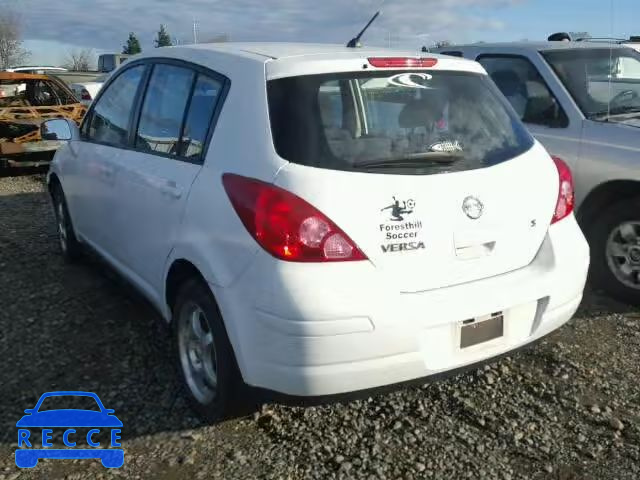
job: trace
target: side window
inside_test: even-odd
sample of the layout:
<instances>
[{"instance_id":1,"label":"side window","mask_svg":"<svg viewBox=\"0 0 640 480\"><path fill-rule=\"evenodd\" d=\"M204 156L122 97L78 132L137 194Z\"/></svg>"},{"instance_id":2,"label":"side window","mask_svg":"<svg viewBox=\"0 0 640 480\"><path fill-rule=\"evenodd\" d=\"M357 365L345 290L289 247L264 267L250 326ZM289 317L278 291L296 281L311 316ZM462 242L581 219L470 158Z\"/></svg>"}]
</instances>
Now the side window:
<instances>
[{"instance_id":1,"label":"side window","mask_svg":"<svg viewBox=\"0 0 640 480\"><path fill-rule=\"evenodd\" d=\"M141 65L127 70L118 76L107 88L99 99L94 108L88 126L87 139L115 146L126 146L128 142L128 129L130 117L135 105L135 98L145 67Z\"/></svg>"},{"instance_id":2,"label":"side window","mask_svg":"<svg viewBox=\"0 0 640 480\"><path fill-rule=\"evenodd\" d=\"M54 106L58 104L58 101L49 83L42 80L37 81L27 85L26 92L28 101L31 106Z\"/></svg>"},{"instance_id":3,"label":"side window","mask_svg":"<svg viewBox=\"0 0 640 480\"><path fill-rule=\"evenodd\" d=\"M342 93L339 80L323 83L319 90L318 99L320 110L321 119L325 128L332 129L341 129L343 122Z\"/></svg>"},{"instance_id":4,"label":"side window","mask_svg":"<svg viewBox=\"0 0 640 480\"><path fill-rule=\"evenodd\" d=\"M180 155L189 158L198 158L202 155L206 138L212 119L223 85L220 81L214 79L203 75L198 75L194 89L187 116L182 138L182 145Z\"/></svg>"},{"instance_id":5,"label":"side window","mask_svg":"<svg viewBox=\"0 0 640 480\"><path fill-rule=\"evenodd\" d=\"M406 105L398 101L399 97L398 92L389 92L390 89L377 88L376 79L365 81L359 80L359 90L363 100L363 108L366 115L366 122L365 131L370 135L397 135L401 129L399 120L401 112Z\"/></svg>"},{"instance_id":6,"label":"side window","mask_svg":"<svg viewBox=\"0 0 640 480\"><path fill-rule=\"evenodd\" d=\"M179 154L180 136L186 108L193 83L194 72L189 69L172 65L162 64L156 64L151 75L141 112L135 143L136 148L143 151L163 153L176 156Z\"/></svg>"},{"instance_id":7,"label":"side window","mask_svg":"<svg viewBox=\"0 0 640 480\"><path fill-rule=\"evenodd\" d=\"M59 104L64 105L78 102L78 100L73 97L61 87L52 81L50 84L52 90L56 96Z\"/></svg>"},{"instance_id":8,"label":"side window","mask_svg":"<svg viewBox=\"0 0 640 480\"><path fill-rule=\"evenodd\" d=\"M568 127L568 119L564 111L533 64L524 57L506 56L494 56L484 55L476 59L487 71L496 85L511 104L523 122L531 124L541 125L558 128Z\"/></svg>"}]
</instances>

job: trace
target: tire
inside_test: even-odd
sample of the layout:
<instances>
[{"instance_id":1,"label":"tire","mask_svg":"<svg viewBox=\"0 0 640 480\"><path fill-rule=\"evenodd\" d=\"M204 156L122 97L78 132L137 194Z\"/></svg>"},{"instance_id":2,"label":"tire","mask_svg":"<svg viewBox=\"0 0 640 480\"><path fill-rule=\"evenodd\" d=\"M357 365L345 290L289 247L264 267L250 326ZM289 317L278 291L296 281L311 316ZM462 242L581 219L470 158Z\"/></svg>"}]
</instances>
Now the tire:
<instances>
[{"instance_id":1,"label":"tire","mask_svg":"<svg viewBox=\"0 0 640 480\"><path fill-rule=\"evenodd\" d=\"M172 313L173 341L178 372L191 407L204 419L211 423L230 417L246 404L245 389L232 346L229 340L220 312L213 296L207 285L201 279L190 279L185 282L179 290ZM211 372L216 379L213 383Z\"/></svg>"},{"instance_id":2,"label":"tire","mask_svg":"<svg viewBox=\"0 0 640 480\"><path fill-rule=\"evenodd\" d=\"M597 287L603 290L617 300L634 305L640 305L640 197L620 202L611 206L600 214L588 230L589 241L591 248L591 273L592 283ZM625 252L626 257L621 256L621 252Z\"/></svg>"},{"instance_id":3,"label":"tire","mask_svg":"<svg viewBox=\"0 0 640 480\"><path fill-rule=\"evenodd\" d=\"M64 194L60 185L56 184L53 188L52 193L52 198L58 233L58 240L61 253L65 261L69 263L76 263L82 256L82 247L76 238L71 219Z\"/></svg>"}]
</instances>

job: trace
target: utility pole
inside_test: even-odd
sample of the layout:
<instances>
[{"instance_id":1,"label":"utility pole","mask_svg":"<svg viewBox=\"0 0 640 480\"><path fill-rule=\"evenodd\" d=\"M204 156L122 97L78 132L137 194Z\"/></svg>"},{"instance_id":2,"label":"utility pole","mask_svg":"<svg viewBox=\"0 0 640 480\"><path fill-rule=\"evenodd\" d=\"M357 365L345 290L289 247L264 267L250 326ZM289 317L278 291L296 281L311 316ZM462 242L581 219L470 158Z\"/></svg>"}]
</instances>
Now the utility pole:
<instances>
[{"instance_id":1,"label":"utility pole","mask_svg":"<svg viewBox=\"0 0 640 480\"><path fill-rule=\"evenodd\" d=\"M194 44L197 44L197 22L194 16L193 23L193 40Z\"/></svg>"}]
</instances>

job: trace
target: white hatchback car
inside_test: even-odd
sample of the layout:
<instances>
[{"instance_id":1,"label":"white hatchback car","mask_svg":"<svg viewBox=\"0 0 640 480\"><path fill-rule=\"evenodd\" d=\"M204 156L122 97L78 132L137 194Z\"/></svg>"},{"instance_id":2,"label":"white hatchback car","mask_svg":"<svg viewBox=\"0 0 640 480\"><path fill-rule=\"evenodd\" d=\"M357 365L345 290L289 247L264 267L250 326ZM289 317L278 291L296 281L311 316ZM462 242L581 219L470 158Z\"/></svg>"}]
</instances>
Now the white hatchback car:
<instances>
[{"instance_id":1,"label":"white hatchback car","mask_svg":"<svg viewBox=\"0 0 640 480\"><path fill-rule=\"evenodd\" d=\"M57 152L47 177L58 221L61 250L68 259L77 258L83 245L91 247L135 285L174 326L178 364L192 403L208 419L227 413L243 383L296 396L319 396L359 390L415 379L479 363L539 339L569 321L581 301L589 263L589 248L573 216L573 177L562 159L552 159L527 131L478 63L446 56L420 58L405 52L306 44L218 44L170 48L133 58L110 76L79 128L64 120L50 120L43 125L49 139L68 140Z\"/></svg>"}]
</instances>

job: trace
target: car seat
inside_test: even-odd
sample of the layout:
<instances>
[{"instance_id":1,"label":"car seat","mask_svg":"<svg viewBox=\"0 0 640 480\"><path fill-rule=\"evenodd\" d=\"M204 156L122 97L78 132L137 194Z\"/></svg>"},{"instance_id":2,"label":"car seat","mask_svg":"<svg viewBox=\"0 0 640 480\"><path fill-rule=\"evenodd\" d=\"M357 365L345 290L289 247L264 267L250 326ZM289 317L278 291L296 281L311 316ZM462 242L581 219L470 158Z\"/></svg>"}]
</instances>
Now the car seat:
<instances>
[{"instance_id":1,"label":"car seat","mask_svg":"<svg viewBox=\"0 0 640 480\"><path fill-rule=\"evenodd\" d=\"M525 84L516 73L510 70L499 70L491 73L491 78L503 94L508 100L521 119L524 117L526 111L528 99L528 93Z\"/></svg>"}]
</instances>

